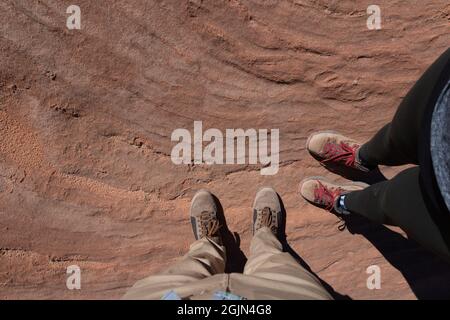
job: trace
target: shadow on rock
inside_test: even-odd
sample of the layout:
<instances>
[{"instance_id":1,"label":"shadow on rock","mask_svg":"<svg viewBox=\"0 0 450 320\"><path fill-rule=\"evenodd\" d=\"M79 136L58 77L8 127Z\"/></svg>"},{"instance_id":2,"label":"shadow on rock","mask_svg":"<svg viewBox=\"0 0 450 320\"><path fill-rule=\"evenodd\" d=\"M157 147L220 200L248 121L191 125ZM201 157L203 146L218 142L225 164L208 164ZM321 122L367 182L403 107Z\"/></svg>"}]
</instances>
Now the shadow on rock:
<instances>
[{"instance_id":1,"label":"shadow on rock","mask_svg":"<svg viewBox=\"0 0 450 320\"><path fill-rule=\"evenodd\" d=\"M317 160L323 167L329 171L341 176L347 179L354 181L358 181L366 183L371 185L380 182L388 180L381 172L378 167L368 173L338 164L330 162L322 162L321 159L313 154L310 155Z\"/></svg>"},{"instance_id":2,"label":"shadow on rock","mask_svg":"<svg viewBox=\"0 0 450 320\"><path fill-rule=\"evenodd\" d=\"M216 203L218 209L217 213L219 221L222 227L221 232L223 243L226 249L227 260L225 268L225 273L242 273L244 269L247 260L244 254L240 248L240 236L236 233L232 233L228 228L224 214L223 208L220 202L217 197L213 195L214 200Z\"/></svg>"},{"instance_id":3,"label":"shadow on rock","mask_svg":"<svg viewBox=\"0 0 450 320\"><path fill-rule=\"evenodd\" d=\"M227 262L225 270L226 273L242 273L244 269L247 259L240 248L240 238L237 233L233 233L228 229L225 218L223 208L217 197L213 195L218 210L217 212L219 220L222 226L222 237L225 248L226 246L227 258ZM281 227L279 230L279 237L283 246L284 251L288 252L295 258L298 263L317 278L334 299L339 300L350 300L350 297L342 295L337 292L327 283L315 274L303 259L291 248L287 242L285 233L286 217L286 213L284 205L281 199L278 195L282 208L282 220Z\"/></svg>"},{"instance_id":4,"label":"shadow on rock","mask_svg":"<svg viewBox=\"0 0 450 320\"><path fill-rule=\"evenodd\" d=\"M418 299L450 299L450 265L431 253L420 247L416 242L404 238L401 234L397 233L382 225L373 223L364 217L352 215L345 218L346 227L352 234L361 234L369 240L393 267L400 271Z\"/></svg>"},{"instance_id":5,"label":"shadow on rock","mask_svg":"<svg viewBox=\"0 0 450 320\"><path fill-rule=\"evenodd\" d=\"M292 255L297 262L304 268L318 279L331 296L336 300L351 300L351 297L347 296L348 295L343 295L337 292L325 281L312 271L308 264L294 251L292 247L288 244L285 229L286 231L286 212L283 201L282 201L281 197L277 194L281 204L282 212L282 220L281 225L279 231L279 238L283 246L284 251Z\"/></svg>"}]
</instances>

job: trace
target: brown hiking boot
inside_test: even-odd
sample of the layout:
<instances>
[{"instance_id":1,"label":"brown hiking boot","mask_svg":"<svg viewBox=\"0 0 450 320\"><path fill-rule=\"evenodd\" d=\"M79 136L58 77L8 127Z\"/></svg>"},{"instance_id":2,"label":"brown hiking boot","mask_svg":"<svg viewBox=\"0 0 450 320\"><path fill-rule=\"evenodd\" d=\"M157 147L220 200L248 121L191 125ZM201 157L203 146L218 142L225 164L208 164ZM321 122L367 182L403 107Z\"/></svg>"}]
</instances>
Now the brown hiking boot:
<instances>
[{"instance_id":1,"label":"brown hiking boot","mask_svg":"<svg viewBox=\"0 0 450 320\"><path fill-rule=\"evenodd\" d=\"M279 236L280 229L282 216L281 209L281 204L277 194L273 188L266 187L259 190L256 195L253 205L253 234L263 227L268 227L272 232L275 236Z\"/></svg>"},{"instance_id":2,"label":"brown hiking boot","mask_svg":"<svg viewBox=\"0 0 450 320\"><path fill-rule=\"evenodd\" d=\"M338 164L342 165L365 172L368 172L375 168L372 166L368 166L367 164L363 164L359 156L359 151L361 144L352 139L331 131L323 131L312 134L308 139L306 146L309 152L319 160L323 164Z\"/></svg>"},{"instance_id":3,"label":"brown hiking boot","mask_svg":"<svg viewBox=\"0 0 450 320\"><path fill-rule=\"evenodd\" d=\"M191 222L195 238L198 240L206 237L221 245L222 243L222 238L220 232L221 225L217 216L217 206L211 193L206 190L199 190L195 195L191 202L190 213Z\"/></svg>"},{"instance_id":4,"label":"brown hiking boot","mask_svg":"<svg viewBox=\"0 0 450 320\"><path fill-rule=\"evenodd\" d=\"M342 215L351 213L346 208L344 203L340 201L343 195L353 191L362 190L368 186L367 184L360 182L354 182L343 185L333 183L328 181L322 177L311 177L303 180L300 185L300 195L309 202L317 206L324 208L329 211Z\"/></svg>"}]
</instances>

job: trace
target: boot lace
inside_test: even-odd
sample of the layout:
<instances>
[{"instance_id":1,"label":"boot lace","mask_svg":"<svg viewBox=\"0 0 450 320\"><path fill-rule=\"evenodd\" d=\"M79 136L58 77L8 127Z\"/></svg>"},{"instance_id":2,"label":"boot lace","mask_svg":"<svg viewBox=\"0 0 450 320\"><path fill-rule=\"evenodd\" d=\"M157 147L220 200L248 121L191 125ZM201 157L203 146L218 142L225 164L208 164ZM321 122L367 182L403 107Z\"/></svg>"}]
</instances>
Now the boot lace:
<instances>
[{"instance_id":1,"label":"boot lace","mask_svg":"<svg viewBox=\"0 0 450 320\"><path fill-rule=\"evenodd\" d=\"M212 237L217 236L217 234L221 226L218 220L214 216L211 212L207 211L204 211L200 214L199 219L199 228L200 236L203 237Z\"/></svg>"},{"instance_id":2,"label":"boot lace","mask_svg":"<svg viewBox=\"0 0 450 320\"><path fill-rule=\"evenodd\" d=\"M261 211L261 212L257 217L256 226L256 230L260 229L262 227L266 227L270 228L272 232L276 232L277 231L274 222L272 210L268 207L264 207Z\"/></svg>"}]
</instances>

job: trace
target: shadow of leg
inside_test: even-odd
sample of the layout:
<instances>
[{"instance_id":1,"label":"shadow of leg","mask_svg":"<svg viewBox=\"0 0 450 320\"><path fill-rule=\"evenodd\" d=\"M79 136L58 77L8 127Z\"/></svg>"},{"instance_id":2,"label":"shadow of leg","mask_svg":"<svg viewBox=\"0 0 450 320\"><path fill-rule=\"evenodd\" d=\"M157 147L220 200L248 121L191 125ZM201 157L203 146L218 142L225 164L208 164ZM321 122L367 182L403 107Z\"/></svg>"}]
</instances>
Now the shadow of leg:
<instances>
[{"instance_id":1,"label":"shadow of leg","mask_svg":"<svg viewBox=\"0 0 450 320\"><path fill-rule=\"evenodd\" d=\"M387 260L391 265L401 272L411 289L418 299L446 299L450 298L450 265L445 262L438 257L421 248L416 242L408 239L384 226L373 223L364 217L357 215L349 215L345 220L347 229L352 233L360 234L367 238Z\"/></svg>"},{"instance_id":2,"label":"shadow of leg","mask_svg":"<svg viewBox=\"0 0 450 320\"><path fill-rule=\"evenodd\" d=\"M221 231L223 243L226 249L227 261L225 269L225 273L234 273L232 272L242 273L247 259L243 253L240 248L240 238L237 233L233 233L228 229L225 218L223 208L220 203L217 197L213 195L214 200L216 203L218 211L218 218L222 227Z\"/></svg>"},{"instance_id":3,"label":"shadow of leg","mask_svg":"<svg viewBox=\"0 0 450 320\"><path fill-rule=\"evenodd\" d=\"M317 160L323 167L329 171L341 176L347 179L354 181L359 181L364 182L368 184L374 184L383 181L387 180L385 176L381 172L378 168L366 173L346 166L333 163L322 163L320 158L312 154L310 155Z\"/></svg>"},{"instance_id":4,"label":"shadow of leg","mask_svg":"<svg viewBox=\"0 0 450 320\"><path fill-rule=\"evenodd\" d=\"M343 295L337 292L326 282L313 272L309 266L290 246L287 241L286 234L285 229L286 231L286 212L283 201L279 195L278 196L279 200L281 204L282 215L282 219L278 237L283 246L283 250L288 253L292 255L297 262L305 269L313 275L320 281L322 285L332 297L336 300L351 300L351 297L347 296L348 295Z\"/></svg>"}]
</instances>

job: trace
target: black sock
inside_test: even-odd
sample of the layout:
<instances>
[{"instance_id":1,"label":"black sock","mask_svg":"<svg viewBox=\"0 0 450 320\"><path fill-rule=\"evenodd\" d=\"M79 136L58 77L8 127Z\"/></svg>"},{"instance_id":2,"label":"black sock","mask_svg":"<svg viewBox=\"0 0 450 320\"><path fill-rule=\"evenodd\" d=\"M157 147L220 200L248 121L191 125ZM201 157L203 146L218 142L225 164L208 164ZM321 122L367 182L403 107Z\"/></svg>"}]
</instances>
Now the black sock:
<instances>
[{"instance_id":1,"label":"black sock","mask_svg":"<svg viewBox=\"0 0 450 320\"><path fill-rule=\"evenodd\" d=\"M365 167L369 169L373 169L377 167L377 165L375 165L371 164L364 159L364 157L361 152L364 145L360 147L357 152L357 158L360 164Z\"/></svg>"}]
</instances>

